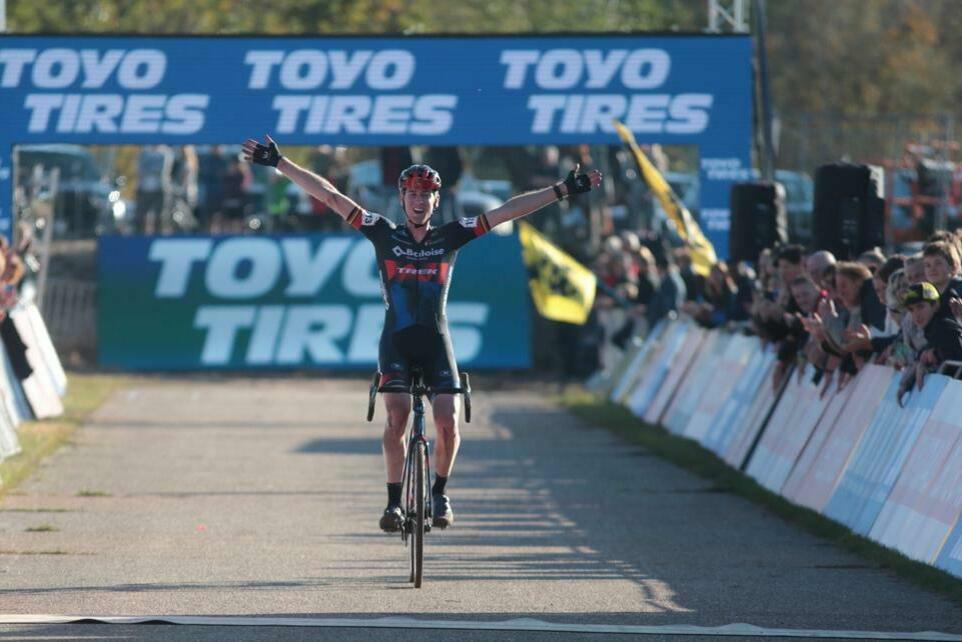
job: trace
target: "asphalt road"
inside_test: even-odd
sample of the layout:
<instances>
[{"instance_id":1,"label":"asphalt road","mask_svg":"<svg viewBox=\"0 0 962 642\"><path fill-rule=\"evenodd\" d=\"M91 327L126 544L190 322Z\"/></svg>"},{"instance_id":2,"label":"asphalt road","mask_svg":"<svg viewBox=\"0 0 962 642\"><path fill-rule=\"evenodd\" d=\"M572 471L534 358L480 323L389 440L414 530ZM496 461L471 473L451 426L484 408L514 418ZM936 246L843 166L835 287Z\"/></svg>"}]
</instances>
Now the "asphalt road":
<instances>
[{"instance_id":1,"label":"asphalt road","mask_svg":"<svg viewBox=\"0 0 962 642\"><path fill-rule=\"evenodd\" d=\"M379 440L382 408L373 425L363 422L367 391L363 381L241 380L141 382L112 396L77 437L0 505L0 617L0 640L79 639L192 640L611 640L635 634L646 639L739 639L725 634L772 638L789 628L801 637L843 638L845 630L879 633L941 631L962 636L962 607L797 530L739 497L713 491L705 482L564 413L536 392L475 392L475 421L465 428L461 457L449 487L457 517L455 528L428 535L424 588L415 591L406 581L408 556L398 537L383 535L375 527L385 499ZM188 625L12 623L30 615L163 617L222 616L235 618ZM436 627L455 620L474 633ZM331 627L340 618L352 618L353 628ZM277 626L276 617L292 618L299 626ZM715 628L744 622L762 629ZM557 624L573 625L573 631L550 630ZM482 630L489 625L520 630Z\"/></svg>"}]
</instances>

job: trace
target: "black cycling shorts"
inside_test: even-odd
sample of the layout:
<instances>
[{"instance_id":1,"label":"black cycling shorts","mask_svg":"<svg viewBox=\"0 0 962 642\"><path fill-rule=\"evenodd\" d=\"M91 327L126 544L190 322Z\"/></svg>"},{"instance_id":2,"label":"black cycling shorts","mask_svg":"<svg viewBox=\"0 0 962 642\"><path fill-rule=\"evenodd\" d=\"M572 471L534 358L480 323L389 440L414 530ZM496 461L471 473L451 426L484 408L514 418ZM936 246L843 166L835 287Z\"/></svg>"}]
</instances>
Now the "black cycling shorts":
<instances>
[{"instance_id":1,"label":"black cycling shorts","mask_svg":"<svg viewBox=\"0 0 962 642\"><path fill-rule=\"evenodd\" d=\"M379 371L381 372L380 387L407 393L411 385L411 370L416 367L421 369L424 384L429 388L458 388L459 376L449 336L424 326L415 325L396 332L386 331L382 333L379 345Z\"/></svg>"}]
</instances>

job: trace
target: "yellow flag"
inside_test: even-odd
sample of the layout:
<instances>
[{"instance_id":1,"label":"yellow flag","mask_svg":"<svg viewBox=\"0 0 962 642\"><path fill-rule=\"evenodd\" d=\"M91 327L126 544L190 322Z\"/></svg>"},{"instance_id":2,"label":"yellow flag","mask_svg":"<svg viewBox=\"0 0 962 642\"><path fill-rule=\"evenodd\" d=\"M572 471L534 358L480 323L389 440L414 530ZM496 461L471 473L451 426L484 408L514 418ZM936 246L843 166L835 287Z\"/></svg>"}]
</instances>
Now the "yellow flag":
<instances>
[{"instance_id":1,"label":"yellow flag","mask_svg":"<svg viewBox=\"0 0 962 642\"><path fill-rule=\"evenodd\" d=\"M524 262L529 276L529 283L533 300L540 314L546 318L580 325L585 323L593 305L596 285L596 278L592 272L550 242L528 223L520 222L518 224Z\"/></svg>"},{"instance_id":2,"label":"yellow flag","mask_svg":"<svg viewBox=\"0 0 962 642\"><path fill-rule=\"evenodd\" d=\"M704 276L708 276L711 266L718 261L713 246L704 235L690 213L655 166L649 160L636 142L632 132L616 119L614 125L620 138L630 149L645 181L658 198L664 210L675 226L680 236L686 243L691 253L693 270Z\"/></svg>"}]
</instances>

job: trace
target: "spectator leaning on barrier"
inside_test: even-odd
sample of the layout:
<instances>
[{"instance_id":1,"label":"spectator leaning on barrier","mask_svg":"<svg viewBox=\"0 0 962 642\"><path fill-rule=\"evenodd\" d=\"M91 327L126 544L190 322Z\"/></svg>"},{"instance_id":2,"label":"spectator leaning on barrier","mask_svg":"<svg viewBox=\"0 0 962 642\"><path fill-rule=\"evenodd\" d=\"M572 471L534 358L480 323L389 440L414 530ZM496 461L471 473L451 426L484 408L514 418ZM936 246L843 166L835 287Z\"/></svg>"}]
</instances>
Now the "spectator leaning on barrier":
<instances>
[{"instance_id":1,"label":"spectator leaning on barrier","mask_svg":"<svg viewBox=\"0 0 962 642\"><path fill-rule=\"evenodd\" d=\"M903 269L905 258L901 255L895 255L887 260L875 273L872 279L873 288L879 301L885 304L885 324L883 329L870 329L865 323L847 333L848 342L845 349L849 352L863 351L880 354L886 352L890 346L901 339L902 329L900 325L901 313L901 304L893 306L890 300L889 287L892 275L898 273L904 282L904 275Z\"/></svg>"},{"instance_id":2,"label":"spectator leaning on barrier","mask_svg":"<svg viewBox=\"0 0 962 642\"><path fill-rule=\"evenodd\" d=\"M750 315L754 332L765 344L777 342L784 336L784 326L781 322L782 311L776 302L778 295L778 278L772 249L767 248L760 253L758 260L758 285L754 293L750 311Z\"/></svg>"},{"instance_id":3,"label":"spectator leaning on barrier","mask_svg":"<svg viewBox=\"0 0 962 642\"><path fill-rule=\"evenodd\" d=\"M888 288L890 278L893 273L904 268L905 258L902 254L896 254L886 260L874 273L872 283L879 301L886 305L886 310L885 325L882 333L876 333L875 336L895 336L899 331L899 326L898 322L887 303L886 293Z\"/></svg>"},{"instance_id":4,"label":"spectator leaning on barrier","mask_svg":"<svg viewBox=\"0 0 962 642\"><path fill-rule=\"evenodd\" d=\"M962 316L962 278L960 278L960 258L955 245L947 241L936 241L926 245L923 250L923 259L925 270L926 280L935 286L940 296L940 304L946 314L954 314L958 317Z\"/></svg>"},{"instance_id":5,"label":"spectator leaning on barrier","mask_svg":"<svg viewBox=\"0 0 962 642\"><path fill-rule=\"evenodd\" d=\"M935 370L945 361L962 361L962 324L941 306L939 294L935 286L927 282L909 286L904 298L906 308L916 326L924 331L927 345L918 356L918 363L916 381L919 386L925 373Z\"/></svg>"},{"instance_id":6,"label":"spectator leaning on barrier","mask_svg":"<svg viewBox=\"0 0 962 642\"><path fill-rule=\"evenodd\" d=\"M800 275L794 279L791 285L792 295L798 305L800 318L808 318L817 313L819 304L824 294L817 286L808 275ZM829 365L829 355L821 348L820 341L812 338L807 330L801 342L801 349L806 361L815 367L818 372L826 370Z\"/></svg>"},{"instance_id":7,"label":"spectator leaning on barrier","mask_svg":"<svg viewBox=\"0 0 962 642\"><path fill-rule=\"evenodd\" d=\"M720 262L713 265L705 285L704 295L695 301L685 301L682 305L682 310L694 318L699 324L709 328L719 327L731 322L743 321L747 319L747 314L740 304L738 288L725 263Z\"/></svg>"},{"instance_id":8,"label":"spectator leaning on barrier","mask_svg":"<svg viewBox=\"0 0 962 642\"><path fill-rule=\"evenodd\" d=\"M837 309L834 300L825 300L819 306L819 311L807 325L808 330L819 337L823 349L828 353L841 359L840 370L847 375L853 375L872 351L870 341L873 331L879 332L884 329L886 312L873 287L871 272L864 264L853 262L841 262L836 265L835 281L837 298L842 310Z\"/></svg>"},{"instance_id":9,"label":"spectator leaning on barrier","mask_svg":"<svg viewBox=\"0 0 962 642\"><path fill-rule=\"evenodd\" d=\"M821 289L826 289L824 282L825 280L834 278L834 267L837 262L835 257L831 252L824 250L814 252L808 256L805 262L805 266L811 280Z\"/></svg>"},{"instance_id":10,"label":"spectator leaning on barrier","mask_svg":"<svg viewBox=\"0 0 962 642\"><path fill-rule=\"evenodd\" d=\"M849 313L849 327L864 324L878 331L884 330L886 311L884 306L877 295L872 280L872 274L868 267L860 263L850 262L842 262L837 265L836 270L835 283L838 297Z\"/></svg>"},{"instance_id":11,"label":"spectator leaning on barrier","mask_svg":"<svg viewBox=\"0 0 962 642\"><path fill-rule=\"evenodd\" d=\"M800 245L787 245L778 252L776 263L779 283L779 292L776 301L778 305L778 316L774 321L781 326L779 343L777 353L777 362L772 384L777 388L783 380L785 374L796 358L800 349L807 339L807 333L799 317L800 307L792 295L791 284L800 276L805 276L804 251Z\"/></svg>"},{"instance_id":12,"label":"spectator leaning on barrier","mask_svg":"<svg viewBox=\"0 0 962 642\"><path fill-rule=\"evenodd\" d=\"M790 315L798 311L797 306L791 296L790 285L796 278L804 273L804 249L799 245L789 245L782 248L777 254L776 265L780 283L779 302Z\"/></svg>"},{"instance_id":13,"label":"spectator leaning on barrier","mask_svg":"<svg viewBox=\"0 0 962 642\"><path fill-rule=\"evenodd\" d=\"M886 293L886 306L889 310L889 314L898 321L900 330L895 340L880 355L879 363L890 365L898 369L907 368L914 365L915 354L923 348L926 342L923 331L914 324L910 315L905 313L904 298L910 285L904 269L897 270L890 276Z\"/></svg>"}]
</instances>

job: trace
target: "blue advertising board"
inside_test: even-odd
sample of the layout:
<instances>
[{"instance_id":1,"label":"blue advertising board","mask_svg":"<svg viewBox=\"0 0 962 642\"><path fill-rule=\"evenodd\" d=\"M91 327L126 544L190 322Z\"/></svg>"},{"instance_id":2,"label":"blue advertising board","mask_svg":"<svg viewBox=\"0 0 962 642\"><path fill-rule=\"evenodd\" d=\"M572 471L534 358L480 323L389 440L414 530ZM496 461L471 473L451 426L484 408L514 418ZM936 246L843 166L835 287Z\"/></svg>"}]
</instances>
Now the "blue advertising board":
<instances>
[{"instance_id":1,"label":"blue advertising board","mask_svg":"<svg viewBox=\"0 0 962 642\"><path fill-rule=\"evenodd\" d=\"M295 236L145 237L103 236L98 245L98 352L100 365L131 370L255 369L374 369L385 310L372 244L358 233ZM446 310L457 363L464 368L525 368L531 365L527 280L517 236L489 233L459 251Z\"/></svg>"},{"instance_id":2,"label":"blue advertising board","mask_svg":"<svg viewBox=\"0 0 962 642\"><path fill-rule=\"evenodd\" d=\"M64 37L0 36L0 233L11 233L11 149L15 144L51 142L89 144L174 144L235 143L270 132L280 144L397 145L446 145L619 144L611 119L622 119L640 142L698 146L702 227L720 255L726 255L730 183L750 178L751 104L751 45L749 36L654 36L624 34L614 35L539 37L420 37L398 38L342 37Z\"/></svg>"}]
</instances>

